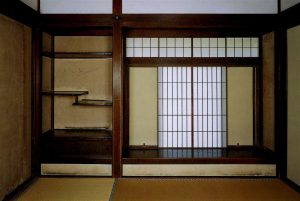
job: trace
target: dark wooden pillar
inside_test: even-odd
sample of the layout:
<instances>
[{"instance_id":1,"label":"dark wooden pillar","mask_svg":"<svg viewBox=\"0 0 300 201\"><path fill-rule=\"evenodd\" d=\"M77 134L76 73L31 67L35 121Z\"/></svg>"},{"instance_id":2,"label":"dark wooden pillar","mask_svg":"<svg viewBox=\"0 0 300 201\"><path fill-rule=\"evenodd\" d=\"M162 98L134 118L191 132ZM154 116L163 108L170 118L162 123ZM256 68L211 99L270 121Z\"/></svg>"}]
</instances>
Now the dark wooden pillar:
<instances>
[{"instance_id":1,"label":"dark wooden pillar","mask_svg":"<svg viewBox=\"0 0 300 201\"><path fill-rule=\"evenodd\" d=\"M120 21L122 10L122 0L113 0L113 12L114 16L113 31L113 146L112 175L114 178L118 178L122 176L122 149L123 127L123 60L122 33Z\"/></svg>"},{"instance_id":2,"label":"dark wooden pillar","mask_svg":"<svg viewBox=\"0 0 300 201\"><path fill-rule=\"evenodd\" d=\"M275 32L275 57L276 61L275 74L275 149L277 157L277 176L282 179L285 180L287 176L287 31L285 28L281 28Z\"/></svg>"},{"instance_id":3,"label":"dark wooden pillar","mask_svg":"<svg viewBox=\"0 0 300 201\"><path fill-rule=\"evenodd\" d=\"M32 105L32 120L31 124L32 124L31 146L32 148L31 152L32 176L36 176L40 175L40 135L42 131L41 125L42 123L42 116L41 118L42 110L41 88L42 84L42 78L40 54L41 48L41 31L37 28L33 28L32 31L32 78L31 76L32 82L32 90L31 94L32 100L31 99Z\"/></svg>"}]
</instances>

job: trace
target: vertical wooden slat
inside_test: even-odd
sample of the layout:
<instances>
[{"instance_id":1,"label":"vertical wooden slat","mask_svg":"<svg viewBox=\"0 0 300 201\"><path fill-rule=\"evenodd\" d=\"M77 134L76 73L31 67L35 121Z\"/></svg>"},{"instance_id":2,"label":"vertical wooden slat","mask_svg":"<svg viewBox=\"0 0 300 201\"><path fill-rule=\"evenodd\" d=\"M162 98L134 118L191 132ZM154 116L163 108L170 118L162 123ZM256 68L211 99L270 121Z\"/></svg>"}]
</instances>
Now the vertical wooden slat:
<instances>
[{"instance_id":1,"label":"vertical wooden slat","mask_svg":"<svg viewBox=\"0 0 300 201\"><path fill-rule=\"evenodd\" d=\"M53 57L51 57L51 91L55 91L55 58ZM55 128L54 122L55 116L54 112L55 110L55 97L53 92L51 95L51 130L54 130ZM51 55L54 55L55 51L55 36L51 35Z\"/></svg>"},{"instance_id":2,"label":"vertical wooden slat","mask_svg":"<svg viewBox=\"0 0 300 201\"><path fill-rule=\"evenodd\" d=\"M37 11L40 15L41 11L41 0L37 0Z\"/></svg>"},{"instance_id":3,"label":"vertical wooden slat","mask_svg":"<svg viewBox=\"0 0 300 201\"><path fill-rule=\"evenodd\" d=\"M287 179L287 29L277 30L275 33L275 93L275 150L277 157L277 176L283 180Z\"/></svg>"},{"instance_id":4,"label":"vertical wooden slat","mask_svg":"<svg viewBox=\"0 0 300 201\"><path fill-rule=\"evenodd\" d=\"M259 146L263 146L263 142L262 125L263 106L262 101L263 90L262 83L263 85L262 78L262 38L260 38L259 41L259 51L260 61L260 65L255 67L254 81L253 86L255 86L254 89L253 96L255 99L253 102L254 113L253 117L254 123L254 128L256 129L253 129L254 133L253 132L254 140L254 145Z\"/></svg>"},{"instance_id":5,"label":"vertical wooden slat","mask_svg":"<svg viewBox=\"0 0 300 201\"><path fill-rule=\"evenodd\" d=\"M39 29L33 27L32 32L32 87L32 97L31 101L32 109L32 133L31 140L32 144L31 145L32 149L31 154L32 159L31 160L32 176L40 176L40 135L42 131L42 116L41 118L42 110L42 100L41 96L42 80L41 61L40 57L41 45L41 33Z\"/></svg>"}]
</instances>

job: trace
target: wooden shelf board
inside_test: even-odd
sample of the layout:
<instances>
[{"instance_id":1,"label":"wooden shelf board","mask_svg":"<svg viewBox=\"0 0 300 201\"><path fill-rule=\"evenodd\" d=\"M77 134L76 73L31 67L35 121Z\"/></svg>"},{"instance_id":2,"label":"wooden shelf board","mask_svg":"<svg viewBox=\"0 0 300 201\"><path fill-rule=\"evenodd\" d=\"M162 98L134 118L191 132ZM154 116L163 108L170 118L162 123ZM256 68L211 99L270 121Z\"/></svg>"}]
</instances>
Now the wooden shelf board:
<instances>
[{"instance_id":1,"label":"wooden shelf board","mask_svg":"<svg viewBox=\"0 0 300 201\"><path fill-rule=\"evenodd\" d=\"M64 140L67 139L72 140L70 139L77 140L112 140L112 136L111 132L104 130L94 130L70 129L54 129L56 130L51 130L43 134L43 136L44 136L48 139Z\"/></svg>"},{"instance_id":2,"label":"wooden shelf board","mask_svg":"<svg viewBox=\"0 0 300 201\"><path fill-rule=\"evenodd\" d=\"M108 100L101 100L85 99L81 99L83 100L79 100L78 102L73 103L73 105L82 106L112 106L112 101Z\"/></svg>"},{"instance_id":3,"label":"wooden shelf board","mask_svg":"<svg viewBox=\"0 0 300 201\"><path fill-rule=\"evenodd\" d=\"M44 51L43 56L51 58L71 59L74 58L87 59L91 59L96 58L94 59L108 58L112 58L112 52L57 52L53 53L49 52L45 52Z\"/></svg>"},{"instance_id":4,"label":"wooden shelf board","mask_svg":"<svg viewBox=\"0 0 300 201\"><path fill-rule=\"evenodd\" d=\"M47 95L62 96L79 96L88 94L88 91L46 91L42 92L43 95Z\"/></svg>"}]
</instances>

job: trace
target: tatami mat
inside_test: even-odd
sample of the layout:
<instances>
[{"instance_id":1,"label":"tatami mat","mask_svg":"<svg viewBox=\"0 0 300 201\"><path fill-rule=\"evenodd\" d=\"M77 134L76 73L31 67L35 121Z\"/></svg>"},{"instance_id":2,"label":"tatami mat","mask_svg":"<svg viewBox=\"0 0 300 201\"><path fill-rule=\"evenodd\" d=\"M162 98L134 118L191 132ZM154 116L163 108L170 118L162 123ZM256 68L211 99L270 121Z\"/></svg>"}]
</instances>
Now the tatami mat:
<instances>
[{"instance_id":1,"label":"tatami mat","mask_svg":"<svg viewBox=\"0 0 300 201\"><path fill-rule=\"evenodd\" d=\"M20 201L107 201L109 200L112 189L114 183L114 179L108 178L40 178L21 195L17 200Z\"/></svg>"},{"instance_id":2,"label":"tatami mat","mask_svg":"<svg viewBox=\"0 0 300 201\"><path fill-rule=\"evenodd\" d=\"M276 179L119 179L115 185L115 189L112 201L300 201L300 194L298 193L282 182Z\"/></svg>"}]
</instances>

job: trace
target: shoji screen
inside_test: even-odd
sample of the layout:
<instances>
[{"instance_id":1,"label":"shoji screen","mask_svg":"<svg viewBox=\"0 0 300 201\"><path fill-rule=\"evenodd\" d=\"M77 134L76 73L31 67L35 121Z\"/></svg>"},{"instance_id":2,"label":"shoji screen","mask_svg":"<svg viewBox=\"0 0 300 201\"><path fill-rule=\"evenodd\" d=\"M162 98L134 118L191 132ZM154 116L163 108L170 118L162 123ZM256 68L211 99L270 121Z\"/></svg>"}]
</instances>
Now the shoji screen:
<instances>
[{"instance_id":1,"label":"shoji screen","mask_svg":"<svg viewBox=\"0 0 300 201\"><path fill-rule=\"evenodd\" d=\"M197 148L208 147L215 148L226 147L227 143L227 102L226 93L227 89L226 82L226 67L158 67L158 135L159 147L178 148L193 147Z\"/></svg>"},{"instance_id":2,"label":"shoji screen","mask_svg":"<svg viewBox=\"0 0 300 201\"><path fill-rule=\"evenodd\" d=\"M230 37L226 38L126 38L126 57L211 57L259 57L259 41L258 37Z\"/></svg>"}]
</instances>

